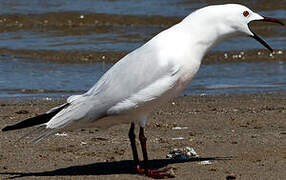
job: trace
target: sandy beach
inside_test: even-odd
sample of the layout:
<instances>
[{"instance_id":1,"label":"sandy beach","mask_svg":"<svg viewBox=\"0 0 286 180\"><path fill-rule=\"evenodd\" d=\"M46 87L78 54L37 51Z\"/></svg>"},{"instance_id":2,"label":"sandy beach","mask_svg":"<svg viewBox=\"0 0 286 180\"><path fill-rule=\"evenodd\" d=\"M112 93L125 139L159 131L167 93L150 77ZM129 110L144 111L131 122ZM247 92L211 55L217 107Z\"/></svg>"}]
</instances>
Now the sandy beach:
<instances>
[{"instance_id":1,"label":"sandy beach","mask_svg":"<svg viewBox=\"0 0 286 180\"><path fill-rule=\"evenodd\" d=\"M285 74L286 70L285 27L270 23L253 22L250 26L253 31L264 38L275 51L271 53L255 40L245 37L233 38L216 47L205 56L198 75L184 93L188 96L181 96L154 111L150 116L146 127L147 147L151 164L154 169L171 168L176 179L228 179L281 180L286 178L286 87ZM262 15L277 18L286 24L285 3L277 0L271 1L187 1L183 0L153 1L81 1L55 0L53 1L42 1L0 2L2 9L0 13L0 129L30 117L41 114L58 105L64 103L66 99L58 99L73 94L79 94L88 90L109 67L131 51L139 47L160 32L179 22L190 13L199 8L208 5L234 2L244 4ZM33 128L9 132L0 132L0 179L86 179L150 179L136 173L132 157L128 134L130 124L122 124L105 130L99 129L79 129L75 131L60 132L45 139L36 144L30 143L35 136ZM193 148L198 155L184 160L176 160L165 157L172 149L186 147ZM140 158L143 159L138 140L137 145ZM32 136L21 139L20 138L30 132Z\"/></svg>"},{"instance_id":2,"label":"sandy beach","mask_svg":"<svg viewBox=\"0 0 286 180\"><path fill-rule=\"evenodd\" d=\"M180 97L170 102L150 116L146 130L149 154L153 168L172 167L177 179L225 179L230 176L239 179L282 179L286 177L286 94L254 94L252 95L188 96ZM129 127L128 123L105 130L95 129L82 129L72 132L66 132L60 136L52 136L36 144L29 143L31 136L16 142L20 137L30 131L30 129L8 132L0 132L0 179L9 178L32 179L132 179L145 179L146 177L137 175L133 167L132 154L127 134ZM0 128L46 111L56 105L63 103L63 100L52 100L48 101L38 100L21 101L0 101ZM171 149L187 147L193 147L199 156L184 161L180 160L176 161L165 157ZM174 127L185 127L180 130L174 130ZM205 165L204 162L211 162Z\"/></svg>"}]
</instances>

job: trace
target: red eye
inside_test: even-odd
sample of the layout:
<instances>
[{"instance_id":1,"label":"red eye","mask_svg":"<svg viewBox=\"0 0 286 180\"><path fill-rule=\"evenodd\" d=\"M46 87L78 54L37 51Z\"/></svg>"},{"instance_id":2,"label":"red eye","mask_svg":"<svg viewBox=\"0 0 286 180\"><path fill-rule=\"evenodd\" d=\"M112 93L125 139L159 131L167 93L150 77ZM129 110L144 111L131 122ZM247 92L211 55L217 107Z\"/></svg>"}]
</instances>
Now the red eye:
<instances>
[{"instance_id":1,"label":"red eye","mask_svg":"<svg viewBox=\"0 0 286 180\"><path fill-rule=\"evenodd\" d=\"M244 11L243 14L246 18L249 14L249 12L248 11Z\"/></svg>"}]
</instances>

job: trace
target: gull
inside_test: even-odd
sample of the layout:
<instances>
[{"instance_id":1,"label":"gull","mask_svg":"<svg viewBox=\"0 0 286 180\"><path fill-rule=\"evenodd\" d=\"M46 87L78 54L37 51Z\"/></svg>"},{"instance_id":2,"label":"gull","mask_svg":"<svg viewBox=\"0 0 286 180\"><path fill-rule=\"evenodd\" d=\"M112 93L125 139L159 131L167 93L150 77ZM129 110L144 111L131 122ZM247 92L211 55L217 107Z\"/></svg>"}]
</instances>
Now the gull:
<instances>
[{"instance_id":1,"label":"gull","mask_svg":"<svg viewBox=\"0 0 286 180\"><path fill-rule=\"evenodd\" d=\"M153 178L167 178L171 176L166 169L160 170L149 169L148 157L146 143L147 139L144 134L144 130L149 114L157 107L166 103L180 94L192 80L199 69L202 60L206 53L213 47L220 42L228 38L236 36L248 36L255 39L272 52L272 48L260 37L250 29L249 23L253 21L264 21L276 23L283 25L282 22L276 19L262 16L254 12L245 6L238 4L226 4L209 6L196 10L177 24L165 30L158 34L146 43L128 54L112 66L97 82L92 88L85 93L80 95L75 95L68 98L66 103L60 106L56 107L41 115L27 119L14 125L6 126L2 131L14 130L34 126L41 130L39 136L33 140L37 142L43 138L56 133L63 128L70 129L95 127L103 129L110 127L117 124L130 123L131 125L128 133L131 145L135 167L138 173ZM135 124L140 125L139 136L143 157L143 165L141 166L138 156L135 139Z\"/></svg>"}]
</instances>

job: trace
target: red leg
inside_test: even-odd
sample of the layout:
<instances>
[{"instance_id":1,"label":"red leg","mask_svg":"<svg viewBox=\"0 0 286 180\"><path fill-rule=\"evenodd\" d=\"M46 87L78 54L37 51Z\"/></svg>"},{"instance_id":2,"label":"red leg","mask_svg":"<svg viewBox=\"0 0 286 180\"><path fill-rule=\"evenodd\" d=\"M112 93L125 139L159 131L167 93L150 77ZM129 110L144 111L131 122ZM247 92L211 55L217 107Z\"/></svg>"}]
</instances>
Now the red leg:
<instances>
[{"instance_id":1,"label":"red leg","mask_svg":"<svg viewBox=\"0 0 286 180\"><path fill-rule=\"evenodd\" d=\"M140 168L139 164L138 166L137 164L137 169L140 174L144 174L150 177L157 179L166 178L171 178L175 176L168 173L166 172L170 169L168 168L167 168L160 170L151 170L149 164L147 150L146 143L147 139L144 134L144 128L142 127L140 127L139 138L141 146L143 156L144 160L144 169Z\"/></svg>"},{"instance_id":2,"label":"red leg","mask_svg":"<svg viewBox=\"0 0 286 180\"><path fill-rule=\"evenodd\" d=\"M141 127L140 126L139 138L142 150L144 161L144 168L142 168L140 167L138 155L136 146L134 130L136 124L132 123L131 124L129 132L129 137L131 145L133 156L133 158L135 162L137 170L139 174L145 175L152 178L158 179L165 178L170 178L175 176L168 173L166 172L170 169L156 170L150 170L149 165L147 152L146 143L147 139L144 134L144 129Z\"/></svg>"},{"instance_id":3,"label":"red leg","mask_svg":"<svg viewBox=\"0 0 286 180\"><path fill-rule=\"evenodd\" d=\"M140 127L139 138L141 146L143 156L144 162L144 169L149 169L149 166L148 157L146 143L147 139L144 134L144 128Z\"/></svg>"}]
</instances>

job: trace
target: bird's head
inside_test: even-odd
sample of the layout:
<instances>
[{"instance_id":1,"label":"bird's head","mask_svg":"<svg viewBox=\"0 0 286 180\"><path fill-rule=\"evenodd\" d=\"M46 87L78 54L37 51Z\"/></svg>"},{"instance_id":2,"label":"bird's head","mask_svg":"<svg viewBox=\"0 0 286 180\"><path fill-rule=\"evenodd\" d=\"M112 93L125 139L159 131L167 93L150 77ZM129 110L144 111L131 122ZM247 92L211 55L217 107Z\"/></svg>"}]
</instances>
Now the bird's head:
<instances>
[{"instance_id":1,"label":"bird's head","mask_svg":"<svg viewBox=\"0 0 286 180\"><path fill-rule=\"evenodd\" d=\"M223 37L227 37L237 35L246 35L251 37L255 39L272 52L272 49L264 40L251 30L249 24L254 21L259 21L277 23L281 25L285 25L282 22L275 18L265 17L254 12L245 6L237 4L228 4L224 5L219 5L209 6L198 11L198 13L193 13L197 16L202 16L197 19L202 19L202 24L206 25L205 28L212 23L216 28L216 33Z\"/></svg>"}]
</instances>

